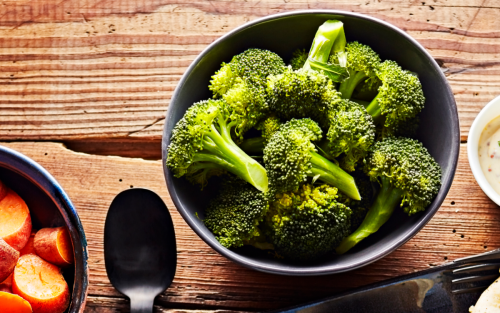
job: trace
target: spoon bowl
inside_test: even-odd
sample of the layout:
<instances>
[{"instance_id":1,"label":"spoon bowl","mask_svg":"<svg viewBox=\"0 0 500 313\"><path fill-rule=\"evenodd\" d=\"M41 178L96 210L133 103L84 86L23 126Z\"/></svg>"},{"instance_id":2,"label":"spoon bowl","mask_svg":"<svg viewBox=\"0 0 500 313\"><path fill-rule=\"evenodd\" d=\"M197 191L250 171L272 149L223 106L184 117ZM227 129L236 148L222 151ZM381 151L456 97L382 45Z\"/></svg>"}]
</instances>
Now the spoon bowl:
<instances>
[{"instance_id":1,"label":"spoon bowl","mask_svg":"<svg viewBox=\"0 0 500 313\"><path fill-rule=\"evenodd\" d=\"M170 285L174 277L177 263L175 234L171 217L165 204L157 194L147 189L136 188L123 191L117 195L111 204L106 218L104 236L104 247L106 271L109 278L114 287L131 299L131 313L141 313L152 312L154 299L159 294L166 290Z\"/></svg>"}]
</instances>

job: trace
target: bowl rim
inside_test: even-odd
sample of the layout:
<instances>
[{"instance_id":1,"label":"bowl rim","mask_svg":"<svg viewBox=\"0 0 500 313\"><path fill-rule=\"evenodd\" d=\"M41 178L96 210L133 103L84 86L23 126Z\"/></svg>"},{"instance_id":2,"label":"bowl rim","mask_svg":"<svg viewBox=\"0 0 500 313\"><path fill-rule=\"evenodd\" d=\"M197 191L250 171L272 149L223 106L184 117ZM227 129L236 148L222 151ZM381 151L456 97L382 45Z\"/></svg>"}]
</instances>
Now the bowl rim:
<instances>
[{"instance_id":1,"label":"bowl rim","mask_svg":"<svg viewBox=\"0 0 500 313\"><path fill-rule=\"evenodd\" d=\"M380 259L394 251L412 238L416 233L422 229L435 214L440 207L447 195L451 186L456 171L460 149L460 132L458 111L454 97L446 77L435 60L423 46L401 29L389 23L374 17L363 14L338 10L299 10L275 14L256 19L239 26L225 34L210 44L197 56L186 70L174 91L166 115L166 121L163 129L162 144L162 164L167 187L172 200L177 210L195 233L214 250L225 257L239 264L262 272L292 276L312 276L325 275L350 271L363 267ZM360 257L357 261L344 266L337 266L331 265L318 268L291 268L281 265L267 265L252 260L224 247L214 239L206 236L195 224L196 217L184 210L176 190L172 187L174 178L166 165L166 148L170 141L170 133L167 133L167 125L172 119L172 111L170 105L175 102L188 77L200 60L221 42L248 28L268 21L296 15L340 15L363 19L380 24L396 32L407 40L426 57L445 83L445 92L452 101L451 109L452 113L452 125L455 125L454 136L450 153L452 157L451 167L446 176L442 176L442 186L432 205L426 211L426 215L408 231L403 239L385 247L369 257Z\"/></svg>"},{"instance_id":2,"label":"bowl rim","mask_svg":"<svg viewBox=\"0 0 500 313\"><path fill-rule=\"evenodd\" d=\"M485 105L481 110L474 120L469 130L467 141L467 154L470 167L474 177L482 190L490 199L498 205L500 205L500 195L493 188L487 180L483 172L479 162L478 149L479 141L482 133L487 124L500 116L500 112L498 109L500 105L500 96L498 96ZM497 111L497 114L489 115L493 113L490 111Z\"/></svg>"},{"instance_id":3,"label":"bowl rim","mask_svg":"<svg viewBox=\"0 0 500 313\"><path fill-rule=\"evenodd\" d=\"M68 313L81 313L84 311L88 292L88 264L87 243L85 233L76 209L67 195L61 186L57 181L48 171L35 161L23 154L13 149L0 145L0 166L8 169L18 174L31 182L39 188L51 199L58 209L67 226L72 240L75 257L75 276L71 298L70 306L68 308ZM83 279L76 279L79 275Z\"/></svg>"}]
</instances>

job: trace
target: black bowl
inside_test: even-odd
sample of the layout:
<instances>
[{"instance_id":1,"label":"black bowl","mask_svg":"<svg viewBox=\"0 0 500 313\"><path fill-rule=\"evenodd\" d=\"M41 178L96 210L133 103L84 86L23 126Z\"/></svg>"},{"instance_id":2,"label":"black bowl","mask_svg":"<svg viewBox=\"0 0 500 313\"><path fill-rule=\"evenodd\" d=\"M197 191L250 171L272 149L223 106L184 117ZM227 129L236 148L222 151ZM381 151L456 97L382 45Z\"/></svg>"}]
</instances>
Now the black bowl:
<instances>
[{"instance_id":1,"label":"black bowl","mask_svg":"<svg viewBox=\"0 0 500 313\"><path fill-rule=\"evenodd\" d=\"M435 61L421 45L404 32L390 24L365 15L347 12L328 10L294 12L274 15L250 22L230 32L210 45L197 57L184 74L171 99L164 128L162 145L164 172L169 192L176 207L186 221L199 236L219 253L236 262L254 269L266 272L289 275L321 275L348 271L361 267L377 260L390 253L413 237L432 217L439 208L450 188L456 168L459 154L459 125L456 105L453 95L445 77ZM343 22L348 41L357 41L371 46L384 60L388 59L396 61L404 68L417 73L421 81L426 99L426 106L420 115L421 121L418 138L440 165L443 171L441 188L435 199L425 212L408 217L401 210L397 210L390 219L380 230L363 241L345 255L329 255L313 263L299 264L273 258L252 248L229 250L220 245L202 221L203 215L211 190L200 192L199 187L191 185L184 179L176 179L165 165L166 157L166 149L170 141L171 132L176 123L193 103L213 96L208 88L210 78L220 67L220 63L230 61L233 56L249 48L267 49L277 53L287 62L296 48L309 49L317 28L327 19L336 19Z\"/></svg>"},{"instance_id":2,"label":"black bowl","mask_svg":"<svg viewBox=\"0 0 500 313\"><path fill-rule=\"evenodd\" d=\"M68 228L74 249L74 266L63 269L63 274L71 291L71 303L65 312L72 313L82 313L85 307L88 285L87 243L83 228L75 208L67 195L57 181L39 164L22 154L6 147L0 146L0 180L17 193L26 203L30 211L33 229L64 226Z\"/></svg>"}]
</instances>

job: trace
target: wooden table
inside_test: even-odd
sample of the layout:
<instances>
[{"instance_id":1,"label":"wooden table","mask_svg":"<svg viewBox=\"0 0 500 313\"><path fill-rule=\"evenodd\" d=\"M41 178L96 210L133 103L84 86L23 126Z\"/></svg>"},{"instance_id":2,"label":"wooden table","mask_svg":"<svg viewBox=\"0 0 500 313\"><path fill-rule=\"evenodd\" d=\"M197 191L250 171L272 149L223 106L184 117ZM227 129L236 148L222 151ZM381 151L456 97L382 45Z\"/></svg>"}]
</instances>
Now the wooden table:
<instances>
[{"instance_id":1,"label":"wooden table","mask_svg":"<svg viewBox=\"0 0 500 313\"><path fill-rule=\"evenodd\" d=\"M173 285L155 301L156 312L256 311L279 308L330 295L336 292L439 265L459 257L500 248L499 209L482 192L471 174L466 155L466 140L470 124L483 106L500 93L500 2L493 0L391 0L285 1L271 0L258 1L150 0L5 0L0 3L0 142L27 155L49 170L63 186L76 206L87 234L90 271L90 286L86 312L128 312L128 301L110 285L105 271L103 252L103 225L108 206L118 192L131 187L148 187L162 196L173 216L178 242L178 269ZM394 24L406 31L428 49L446 73L458 103L462 138L460 160L453 185L442 207L428 225L406 244L392 254L364 268L346 274L317 277L283 277L249 270L223 258L199 239L178 214L167 193L162 171L160 145L163 124L170 97L179 79L189 64L203 48L228 31L250 20L278 12L318 8L352 11L369 14Z\"/></svg>"}]
</instances>

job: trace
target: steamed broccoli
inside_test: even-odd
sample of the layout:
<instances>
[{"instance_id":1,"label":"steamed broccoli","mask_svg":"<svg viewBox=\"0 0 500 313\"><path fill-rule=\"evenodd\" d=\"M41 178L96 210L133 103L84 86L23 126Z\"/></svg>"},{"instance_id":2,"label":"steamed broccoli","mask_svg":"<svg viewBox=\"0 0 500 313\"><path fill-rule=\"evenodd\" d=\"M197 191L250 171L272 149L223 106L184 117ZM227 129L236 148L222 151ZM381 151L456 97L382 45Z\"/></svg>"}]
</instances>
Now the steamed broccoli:
<instances>
[{"instance_id":1,"label":"steamed broccoli","mask_svg":"<svg viewBox=\"0 0 500 313\"><path fill-rule=\"evenodd\" d=\"M270 114L264 119L258 123L255 127L257 130L261 131L262 137L264 140L268 141L275 132L279 130L279 129L282 124L281 120L276 116L274 114Z\"/></svg>"},{"instance_id":2,"label":"steamed broccoli","mask_svg":"<svg viewBox=\"0 0 500 313\"><path fill-rule=\"evenodd\" d=\"M335 164L318 154L312 142L321 139L322 131L316 122L308 118L302 119L293 119L282 125L279 129L269 140L264 149L264 162L268 175L270 192L275 193L280 193L297 190L300 184L306 181L307 177L322 181L336 187L350 197L359 200L360 196L353 178L339 167Z\"/></svg>"},{"instance_id":3,"label":"steamed broccoli","mask_svg":"<svg viewBox=\"0 0 500 313\"><path fill-rule=\"evenodd\" d=\"M349 235L351 210L337 201L337 188L326 185L314 186L310 184L305 184L295 191L275 195L276 199L270 203L264 226L265 233L274 246L277 253L289 259L296 260L309 260L316 259L335 249L345 236Z\"/></svg>"},{"instance_id":4,"label":"steamed broccoli","mask_svg":"<svg viewBox=\"0 0 500 313\"><path fill-rule=\"evenodd\" d=\"M340 165L343 169L350 172L354 170L356 163L364 157L375 140L375 126L372 118L367 112L365 108L354 102L348 100L344 100L329 110L329 118L330 126L326 138L326 143L321 144L322 149L334 157L337 157L343 154Z\"/></svg>"},{"instance_id":5,"label":"steamed broccoli","mask_svg":"<svg viewBox=\"0 0 500 313\"><path fill-rule=\"evenodd\" d=\"M213 75L208 88L214 93L214 96L223 96L236 83L238 78L242 81L251 85L265 87L267 75L275 75L281 73L287 67L281 57L271 51L252 48L245 51L233 57L229 63L223 63L220 70Z\"/></svg>"},{"instance_id":6,"label":"steamed broccoli","mask_svg":"<svg viewBox=\"0 0 500 313\"><path fill-rule=\"evenodd\" d=\"M321 73L312 70L302 69L295 71L288 69L283 73L278 75L272 75L268 77L268 85L267 92L269 99L269 108L284 120L288 120L292 118L311 118L316 121L323 127L328 127L329 121L327 115L329 106L336 101L341 101L340 95L335 89L331 80Z\"/></svg>"},{"instance_id":7,"label":"steamed broccoli","mask_svg":"<svg viewBox=\"0 0 500 313\"><path fill-rule=\"evenodd\" d=\"M297 70L303 67L308 57L308 53L303 49L298 49L293 52L292 57L290 60L290 66L291 66L293 70Z\"/></svg>"},{"instance_id":8,"label":"steamed broccoli","mask_svg":"<svg viewBox=\"0 0 500 313\"><path fill-rule=\"evenodd\" d=\"M368 46L356 42L352 42L347 44L345 49L347 54L347 67L349 74L349 78L342 82L339 87L339 91L344 99L350 99L357 85L362 82L366 82L369 84L375 84L378 80L376 75L376 71L381 62L380 57Z\"/></svg>"},{"instance_id":9,"label":"steamed broccoli","mask_svg":"<svg viewBox=\"0 0 500 313\"><path fill-rule=\"evenodd\" d=\"M411 139L390 137L374 144L364 167L364 171L372 180L377 181L381 184L381 188L365 218L357 230L346 238L337 249L337 253L344 253L366 237L375 232L387 221L399 204L407 214L411 215L424 210L434 199L440 188L441 170L438 164L419 141Z\"/></svg>"},{"instance_id":10,"label":"steamed broccoli","mask_svg":"<svg viewBox=\"0 0 500 313\"><path fill-rule=\"evenodd\" d=\"M208 174L213 173L214 168L218 167L223 170L233 173L251 184L261 191L266 192L268 188L267 174L264 168L256 161L250 157L235 144L231 137L231 133L235 126L242 122L245 118L234 113L224 100L209 100L196 103L188 109L183 118L177 123L172 132L171 141L168 148L167 165L177 178L187 174L194 176L203 171L204 165L209 165ZM193 180L203 185L206 183L205 176L202 175ZM194 165L197 171L189 170Z\"/></svg>"},{"instance_id":11,"label":"steamed broccoli","mask_svg":"<svg viewBox=\"0 0 500 313\"><path fill-rule=\"evenodd\" d=\"M242 139L244 133L254 126L260 120L267 114L269 109L266 97L267 76L269 75L282 73L286 67L281 57L271 51L258 49L249 49L236 56L228 63L223 65L221 69L212 77L211 83L209 89L213 91L215 97L222 97L233 110L234 114L238 114L245 117L244 121L238 124L234 129L234 135L236 135L236 139Z\"/></svg>"},{"instance_id":12,"label":"steamed broccoli","mask_svg":"<svg viewBox=\"0 0 500 313\"><path fill-rule=\"evenodd\" d=\"M377 76L383 84L379 87L377 96L371 102L367 108L368 113L373 117L377 124L382 124L386 127L392 127L415 117L423 108L425 99L420 81L414 74L401 68L395 61L386 61L381 63L377 70Z\"/></svg>"},{"instance_id":13,"label":"steamed broccoli","mask_svg":"<svg viewBox=\"0 0 500 313\"><path fill-rule=\"evenodd\" d=\"M250 84L238 78L237 78L235 83L222 97L233 112L233 116L238 114L238 117L242 122L235 126L234 130L235 140L239 140L243 138L243 136L248 130L256 125L269 111L265 89L255 85Z\"/></svg>"},{"instance_id":14,"label":"steamed broccoli","mask_svg":"<svg viewBox=\"0 0 500 313\"><path fill-rule=\"evenodd\" d=\"M256 241L256 245L261 242L254 239L263 236L258 227L259 223L263 220L269 206L264 194L242 180L237 178L230 177L223 182L219 194L213 199L206 210L206 215L204 222L208 229L212 231L220 243L227 248L235 248L251 242Z\"/></svg>"}]
</instances>

